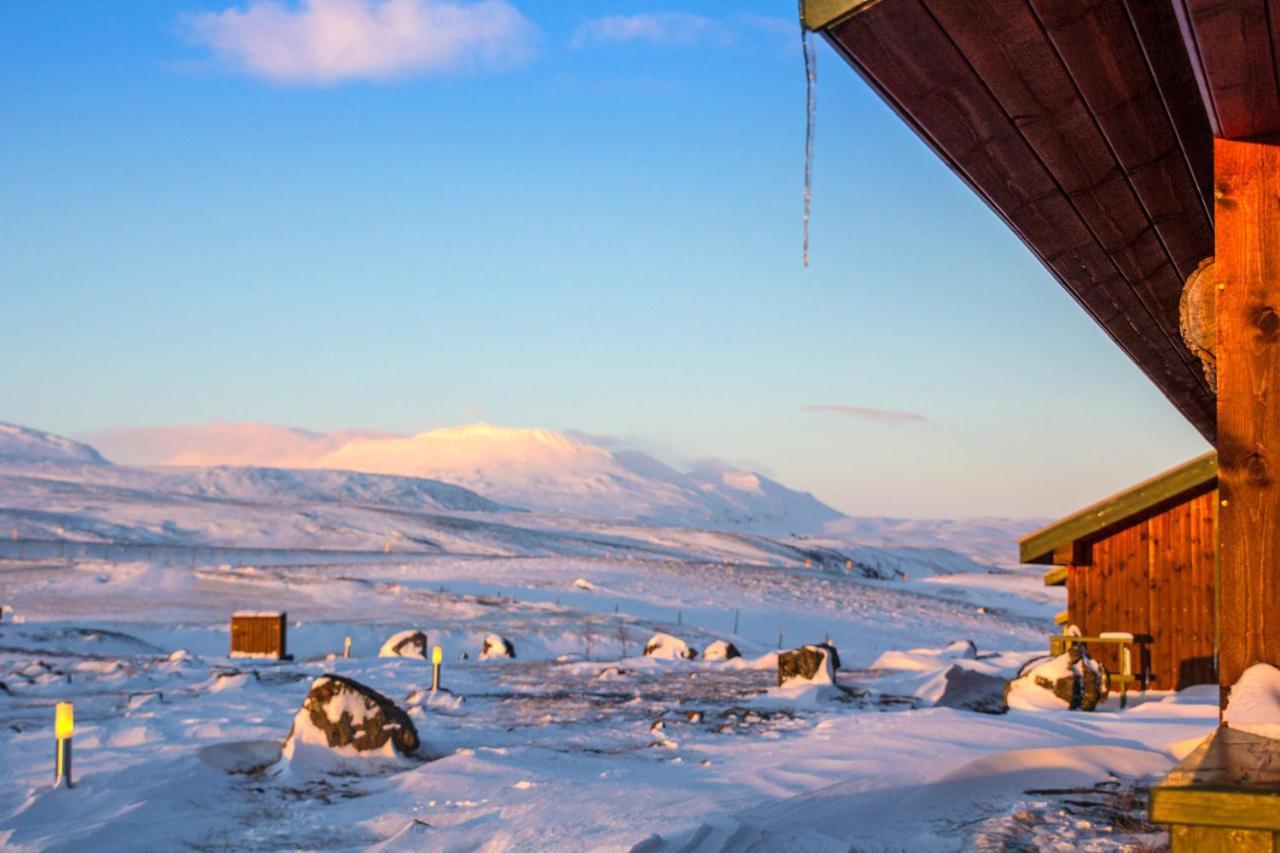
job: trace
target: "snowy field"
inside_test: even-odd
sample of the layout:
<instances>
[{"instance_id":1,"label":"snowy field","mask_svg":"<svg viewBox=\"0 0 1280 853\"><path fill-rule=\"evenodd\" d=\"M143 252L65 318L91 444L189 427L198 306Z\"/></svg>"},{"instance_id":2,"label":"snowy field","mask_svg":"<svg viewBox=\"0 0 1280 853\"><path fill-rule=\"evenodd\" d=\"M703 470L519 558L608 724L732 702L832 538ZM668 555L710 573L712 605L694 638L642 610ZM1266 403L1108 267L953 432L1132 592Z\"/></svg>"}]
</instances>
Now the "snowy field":
<instances>
[{"instance_id":1,"label":"snowy field","mask_svg":"<svg viewBox=\"0 0 1280 853\"><path fill-rule=\"evenodd\" d=\"M532 512L434 481L394 476L255 468L144 469L110 465L83 446L27 430L0 445L1 521L15 532L0 547L0 846L22 850L298 849L728 851L1158 849L1164 837L1144 822L1145 789L1216 724L1216 690L1194 689L1085 713L1021 710L998 714L938 705L952 667L1007 679L1042 652L1063 591L1043 588L1038 572L992 566L992 525L977 525L977 549L965 549L964 525L951 524L932 542L926 525L848 519L788 536L734 521L714 529ZM384 763L359 760L326 772L281 758L281 745L313 679L327 672L348 676L388 696L410 713L425 746L421 757ZM288 611L289 662L229 658L229 615L243 609ZM776 688L776 651L827 639L840 650L839 687ZM444 648L443 691L431 694L428 661L376 656L384 640L405 629L419 629ZM76 788L53 791L53 705L74 701ZM702 649L715 640L732 641L744 656L728 661L643 658L644 642L659 631ZM494 632L515 644L515 660L478 660L484 637Z\"/></svg>"}]
</instances>

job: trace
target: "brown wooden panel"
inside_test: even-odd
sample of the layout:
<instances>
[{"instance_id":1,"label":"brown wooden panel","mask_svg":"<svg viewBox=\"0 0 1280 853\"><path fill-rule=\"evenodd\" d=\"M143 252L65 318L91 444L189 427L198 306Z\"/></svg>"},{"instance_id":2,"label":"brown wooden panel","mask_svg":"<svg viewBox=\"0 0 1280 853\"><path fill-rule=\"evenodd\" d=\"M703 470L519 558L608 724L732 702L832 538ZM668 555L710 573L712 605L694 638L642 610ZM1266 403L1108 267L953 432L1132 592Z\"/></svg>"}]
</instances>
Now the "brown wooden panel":
<instances>
[{"instance_id":1,"label":"brown wooden panel","mask_svg":"<svg viewBox=\"0 0 1280 853\"><path fill-rule=\"evenodd\" d=\"M233 614L231 622L230 635L230 652L234 654L273 656L282 658L286 656L286 614Z\"/></svg>"},{"instance_id":2,"label":"brown wooden panel","mask_svg":"<svg viewBox=\"0 0 1280 853\"><path fill-rule=\"evenodd\" d=\"M1177 300L1181 287L1181 268L1210 253L1201 190L1189 169L1184 142L1163 103L1163 90L1148 67L1156 53L1142 52L1131 29L1124 59L1141 79L1108 88L1108 78L1084 75L1083 62L1098 63L1098 52L1086 43L1088 32L1061 21L1062 41L1071 45L1072 68L1100 95L1103 119L1094 114L1026 0L897 0L874 5L826 30L827 37L917 132L1015 231L1067 289L1206 437L1214 435L1213 396L1177 332ZM1151 141L1121 139L1150 123L1161 130ZM1187 76L1166 72L1160 80L1171 87ZM1121 15L1124 8L1113 0L1103 11ZM1207 138L1193 141L1207 148Z\"/></svg>"},{"instance_id":3,"label":"brown wooden panel","mask_svg":"<svg viewBox=\"0 0 1280 853\"><path fill-rule=\"evenodd\" d=\"M1173 318L1183 282L1212 250L1212 210L1198 187L1161 88L1124 4L1118 0L1032 0L1032 4L1080 96L1077 100L1086 108L1106 143L1109 160L1116 162L1139 210L1111 209L1110 215L1124 223L1123 230L1134 233L1131 247L1107 248L1120 259L1144 251L1158 259L1155 269L1135 257L1150 278L1145 284ZM1194 95L1194 85L1168 95L1181 101ZM1207 120L1198 129L1208 139ZM1099 63L1100 54L1108 59Z\"/></svg>"},{"instance_id":4,"label":"brown wooden panel","mask_svg":"<svg viewBox=\"0 0 1280 853\"><path fill-rule=\"evenodd\" d=\"M1280 85L1277 81L1275 17L1276 11L1267 0L1173 0L1183 26L1188 54L1197 62L1206 108L1216 134L1229 139L1243 140L1280 132Z\"/></svg>"},{"instance_id":5,"label":"brown wooden panel","mask_svg":"<svg viewBox=\"0 0 1280 853\"><path fill-rule=\"evenodd\" d=\"M1153 677L1152 687L1166 690L1213 682L1214 623L1213 588L1214 579L1213 526L1214 492L1196 497L1110 535L1094 544L1092 566L1072 568L1068 581L1071 618L1087 636L1112 631L1128 632L1151 641L1136 651L1135 669L1140 675L1144 662ZM1110 668L1119 666L1118 651L1102 646L1091 651Z\"/></svg>"},{"instance_id":6,"label":"brown wooden panel","mask_svg":"<svg viewBox=\"0 0 1280 853\"><path fill-rule=\"evenodd\" d=\"M1257 662L1280 663L1280 584L1275 581L1280 560L1280 399L1280 225L1280 147L1261 143L1217 140L1215 146L1217 245L1216 275L1222 287L1217 296L1219 463L1219 566L1221 606L1220 670L1223 698L1247 667Z\"/></svg>"},{"instance_id":7,"label":"brown wooden panel","mask_svg":"<svg viewBox=\"0 0 1280 853\"><path fill-rule=\"evenodd\" d=\"M1198 87L1192 62L1186 52L1176 12L1172 3L1143 0L1124 0L1123 4L1139 41L1187 162L1207 217L1212 222L1213 205L1212 196L1212 146L1208 141L1213 133Z\"/></svg>"}]
</instances>

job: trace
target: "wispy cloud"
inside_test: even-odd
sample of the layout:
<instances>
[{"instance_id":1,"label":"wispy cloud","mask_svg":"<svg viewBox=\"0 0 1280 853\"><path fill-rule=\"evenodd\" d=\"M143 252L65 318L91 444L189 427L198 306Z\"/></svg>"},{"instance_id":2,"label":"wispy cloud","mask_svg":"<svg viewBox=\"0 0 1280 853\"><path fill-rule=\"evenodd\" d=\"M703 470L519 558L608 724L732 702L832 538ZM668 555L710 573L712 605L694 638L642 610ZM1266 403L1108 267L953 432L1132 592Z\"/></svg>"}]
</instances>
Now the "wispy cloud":
<instances>
[{"instance_id":1,"label":"wispy cloud","mask_svg":"<svg viewBox=\"0 0 1280 853\"><path fill-rule=\"evenodd\" d=\"M570 46L576 48L603 43L634 42L641 41L664 45L688 45L708 41L730 41L730 32L719 22L707 17L681 12L661 12L630 15L610 15L590 20L578 26L571 37Z\"/></svg>"},{"instance_id":2,"label":"wispy cloud","mask_svg":"<svg viewBox=\"0 0 1280 853\"><path fill-rule=\"evenodd\" d=\"M379 80L471 69L493 70L518 66L533 58L538 30L507 0L483 0L467 4L450 0L302 0L299 4L278 0L251 0L247 6L186 15L181 24L188 35L238 70L278 82L323 85L358 79Z\"/></svg>"},{"instance_id":3,"label":"wispy cloud","mask_svg":"<svg viewBox=\"0 0 1280 853\"><path fill-rule=\"evenodd\" d=\"M848 417L890 423L902 423L925 422L929 419L923 414L915 412L888 410L869 407L840 404L813 404L801 406L801 410L806 412L827 413L837 414Z\"/></svg>"}]
</instances>

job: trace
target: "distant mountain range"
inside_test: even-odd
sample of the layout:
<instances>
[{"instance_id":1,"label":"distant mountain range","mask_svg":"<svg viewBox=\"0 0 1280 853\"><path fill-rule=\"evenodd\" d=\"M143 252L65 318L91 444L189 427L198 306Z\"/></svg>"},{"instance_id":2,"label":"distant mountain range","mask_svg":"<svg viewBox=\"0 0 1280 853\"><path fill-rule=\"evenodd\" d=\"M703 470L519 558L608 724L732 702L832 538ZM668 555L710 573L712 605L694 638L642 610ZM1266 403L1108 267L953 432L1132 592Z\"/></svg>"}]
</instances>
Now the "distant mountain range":
<instances>
[{"instance_id":1,"label":"distant mountain range","mask_svg":"<svg viewBox=\"0 0 1280 853\"><path fill-rule=\"evenodd\" d=\"M548 430L506 428L483 424L439 429L408 437L366 432L322 434L264 424L215 424L208 427L114 431L93 437L108 455L137 463L168 465L244 465L351 471L422 478L459 485L499 503L533 511L590 519L736 530L774 534L815 533L844 516L807 493L797 492L754 472L706 465L684 473L638 451L613 451Z\"/></svg>"},{"instance_id":2,"label":"distant mountain range","mask_svg":"<svg viewBox=\"0 0 1280 853\"><path fill-rule=\"evenodd\" d=\"M398 534L455 548L461 535L466 545L525 554L531 541L556 553L573 552L581 543L547 545L548 530L624 529L626 525L707 530L793 542L796 548L866 546L948 550L989 565L1014 562L1017 537L1039 525L1040 519L931 520L847 517L813 497L750 471L706 465L683 472L637 450L611 450L551 431L475 424L405 437L370 431L325 434L263 424L214 424L209 426L118 430L92 436L105 455L89 444L21 426L0 424L0 516L22 521L39 535L57 538L73 531L149 541L287 541L292 548L313 540L334 547L374 547L388 535L387 513L418 514L419 520ZM259 527L246 526L245 508L259 507ZM425 514L463 514L473 520L452 522L440 515L424 523ZM490 525L484 534L465 532L472 523ZM475 513L502 517L478 522Z\"/></svg>"}]
</instances>

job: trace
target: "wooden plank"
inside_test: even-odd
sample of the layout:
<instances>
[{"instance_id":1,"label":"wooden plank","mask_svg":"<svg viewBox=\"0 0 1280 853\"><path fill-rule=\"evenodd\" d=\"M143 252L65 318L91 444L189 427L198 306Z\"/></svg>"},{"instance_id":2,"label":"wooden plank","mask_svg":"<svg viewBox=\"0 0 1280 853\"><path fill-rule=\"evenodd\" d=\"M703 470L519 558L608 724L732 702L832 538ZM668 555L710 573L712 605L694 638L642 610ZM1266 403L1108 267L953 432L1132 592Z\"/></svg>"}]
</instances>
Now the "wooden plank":
<instances>
[{"instance_id":1,"label":"wooden plank","mask_svg":"<svg viewBox=\"0 0 1280 853\"><path fill-rule=\"evenodd\" d=\"M1045 586L1061 586L1067 584L1068 570L1066 566L1055 566L1044 573L1043 579Z\"/></svg>"},{"instance_id":2,"label":"wooden plank","mask_svg":"<svg viewBox=\"0 0 1280 853\"><path fill-rule=\"evenodd\" d=\"M1212 147L1209 141L1213 133L1198 87L1195 70L1187 54L1178 19L1172 3L1153 3L1148 0L1123 0L1124 6L1167 110L1188 167L1193 176L1201 204L1212 224Z\"/></svg>"},{"instance_id":3,"label":"wooden plank","mask_svg":"<svg viewBox=\"0 0 1280 853\"><path fill-rule=\"evenodd\" d=\"M869 7L880 0L802 0L800 8L802 24L808 29L817 30L833 25L843 19Z\"/></svg>"},{"instance_id":4,"label":"wooden plank","mask_svg":"<svg viewBox=\"0 0 1280 853\"><path fill-rule=\"evenodd\" d=\"M1215 140L1217 248L1216 274L1221 284L1217 299L1219 462L1220 685L1224 704L1229 690L1249 665L1280 660L1280 583L1276 582L1275 567L1280 564L1280 369L1280 209L1280 147L1264 143Z\"/></svg>"},{"instance_id":5,"label":"wooden plank","mask_svg":"<svg viewBox=\"0 0 1280 853\"><path fill-rule=\"evenodd\" d=\"M1280 84L1277 80L1275 35L1268 0L1175 0L1188 54L1196 65L1207 112L1216 135L1233 140L1251 139L1280 131Z\"/></svg>"},{"instance_id":6,"label":"wooden plank","mask_svg":"<svg viewBox=\"0 0 1280 853\"><path fill-rule=\"evenodd\" d=\"M1136 231L1132 245L1112 254L1121 257L1138 249L1138 240L1146 241L1161 259L1159 268L1148 275L1147 286L1159 289L1151 298L1172 303L1170 317L1175 317L1182 284L1212 249L1213 237L1211 211L1201 196L1161 88L1122 0L1031 0L1031 4L1092 118L1140 211L1126 216L1129 231ZM1194 98L1195 90L1193 82L1189 87L1169 94L1174 99ZM1098 62L1099 54L1107 57L1107 62ZM1207 121L1201 127L1207 138Z\"/></svg>"},{"instance_id":7,"label":"wooden plank","mask_svg":"<svg viewBox=\"0 0 1280 853\"><path fill-rule=\"evenodd\" d=\"M1143 516L1158 513L1161 509L1195 494L1211 490L1216 482L1217 470L1217 455L1211 451L1122 492L1115 494L1022 538L1019 543L1021 562L1026 563L1040 563L1057 548L1065 544L1103 536L1120 526L1133 523Z\"/></svg>"},{"instance_id":8,"label":"wooden plank","mask_svg":"<svg viewBox=\"0 0 1280 853\"><path fill-rule=\"evenodd\" d=\"M1150 814L1153 822L1280 831L1280 741L1221 726L1173 769L1165 779L1151 789Z\"/></svg>"},{"instance_id":9,"label":"wooden plank","mask_svg":"<svg viewBox=\"0 0 1280 853\"><path fill-rule=\"evenodd\" d=\"M1197 366L1190 363L1177 331L1173 288L1142 220L1120 223L1106 243L1118 254L1113 258L1100 242L1095 229L1108 229L1112 209L1107 193L1126 190L1104 170L1105 188L1081 184L1081 195L1069 193L1053 171L1059 163L1047 164L1021 132L1022 116L1010 116L993 94L992 81L984 79L920 0L896 0L876 5L825 30L828 39L911 126L994 209L1101 326L1206 437L1214 435L1212 396ZM970 0L930 0L931 8L942 9ZM1001 11L984 22L995 28L1012 15ZM1022 11L1017 20L1028 21L1023 0L1011 6ZM1093 212L1095 220L1082 219L1082 208ZM1081 115L1073 108L1062 113L1069 118ZM1035 68L1024 65L1033 79ZM990 37L981 43L1002 43Z\"/></svg>"}]
</instances>

